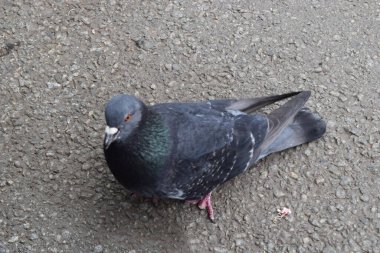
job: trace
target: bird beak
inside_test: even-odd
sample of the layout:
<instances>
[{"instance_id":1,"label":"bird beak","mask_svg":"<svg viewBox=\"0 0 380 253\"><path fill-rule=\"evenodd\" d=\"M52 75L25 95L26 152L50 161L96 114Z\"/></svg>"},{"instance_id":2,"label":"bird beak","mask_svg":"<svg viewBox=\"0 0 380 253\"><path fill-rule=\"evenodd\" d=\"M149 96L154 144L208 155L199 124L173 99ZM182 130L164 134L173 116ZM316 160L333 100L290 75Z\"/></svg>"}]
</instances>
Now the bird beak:
<instances>
[{"instance_id":1,"label":"bird beak","mask_svg":"<svg viewBox=\"0 0 380 253\"><path fill-rule=\"evenodd\" d=\"M104 147L106 149L108 149L112 142L116 140L117 136L118 136L119 130L118 128L106 126L105 130Z\"/></svg>"}]
</instances>

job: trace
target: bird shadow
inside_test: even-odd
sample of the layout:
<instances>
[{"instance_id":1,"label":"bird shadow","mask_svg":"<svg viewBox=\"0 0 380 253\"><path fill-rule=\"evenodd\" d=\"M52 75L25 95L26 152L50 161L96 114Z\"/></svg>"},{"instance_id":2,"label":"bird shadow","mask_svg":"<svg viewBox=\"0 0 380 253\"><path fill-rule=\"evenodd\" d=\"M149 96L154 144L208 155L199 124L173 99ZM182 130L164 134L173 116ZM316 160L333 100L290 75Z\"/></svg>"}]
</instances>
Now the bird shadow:
<instances>
[{"instance_id":1,"label":"bird shadow","mask_svg":"<svg viewBox=\"0 0 380 253\"><path fill-rule=\"evenodd\" d=\"M94 235L100 244L107 245L107 242L118 243L119 246L128 250L135 250L138 252L151 252L153 248L157 252L187 252L188 248L185 230L186 226L178 216L173 207L173 202L166 200L159 200L156 204L150 199L132 197L130 192L123 188L113 177L104 163L106 170L104 180L97 181L95 187L96 191L95 200L86 212L87 220L92 222Z\"/></svg>"}]
</instances>

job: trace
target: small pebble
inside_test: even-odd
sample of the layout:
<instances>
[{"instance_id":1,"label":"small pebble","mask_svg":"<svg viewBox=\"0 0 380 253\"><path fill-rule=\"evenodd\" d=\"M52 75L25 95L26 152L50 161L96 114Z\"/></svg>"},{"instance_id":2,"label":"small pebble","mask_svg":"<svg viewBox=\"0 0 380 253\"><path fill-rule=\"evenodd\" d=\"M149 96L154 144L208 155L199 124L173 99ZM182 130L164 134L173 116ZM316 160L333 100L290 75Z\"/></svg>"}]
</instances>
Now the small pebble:
<instances>
[{"instance_id":1,"label":"small pebble","mask_svg":"<svg viewBox=\"0 0 380 253\"><path fill-rule=\"evenodd\" d=\"M19 237L16 235L14 236L12 236L8 241L9 243L13 243L17 241L18 241Z\"/></svg>"},{"instance_id":2,"label":"small pebble","mask_svg":"<svg viewBox=\"0 0 380 253\"><path fill-rule=\"evenodd\" d=\"M84 163L82 166L82 170L85 170L86 171L90 169L91 167L92 166L88 163Z\"/></svg>"},{"instance_id":3,"label":"small pebble","mask_svg":"<svg viewBox=\"0 0 380 253\"><path fill-rule=\"evenodd\" d=\"M294 172L290 172L290 177L294 179L298 180L299 178L298 174Z\"/></svg>"},{"instance_id":4,"label":"small pebble","mask_svg":"<svg viewBox=\"0 0 380 253\"><path fill-rule=\"evenodd\" d=\"M347 101L347 97L344 96L340 96L339 99L343 102Z\"/></svg>"},{"instance_id":5,"label":"small pebble","mask_svg":"<svg viewBox=\"0 0 380 253\"><path fill-rule=\"evenodd\" d=\"M336 197L337 197L342 199L346 197L346 193L344 189L342 187L338 187L336 191Z\"/></svg>"},{"instance_id":6,"label":"small pebble","mask_svg":"<svg viewBox=\"0 0 380 253\"><path fill-rule=\"evenodd\" d=\"M219 253L225 253L229 251L227 249L218 247L214 247L213 250L214 248L214 252Z\"/></svg>"},{"instance_id":7,"label":"small pebble","mask_svg":"<svg viewBox=\"0 0 380 253\"><path fill-rule=\"evenodd\" d=\"M188 242L191 244L199 244L200 242L200 240L198 239L192 239Z\"/></svg>"},{"instance_id":8,"label":"small pebble","mask_svg":"<svg viewBox=\"0 0 380 253\"><path fill-rule=\"evenodd\" d=\"M320 227L321 226L319 222L317 222L319 221L314 218L310 218L312 219L309 219L309 221L313 226Z\"/></svg>"},{"instance_id":9,"label":"small pebble","mask_svg":"<svg viewBox=\"0 0 380 253\"><path fill-rule=\"evenodd\" d=\"M341 178L340 185L344 186L349 184L352 180L351 177L347 176L341 176Z\"/></svg>"},{"instance_id":10,"label":"small pebble","mask_svg":"<svg viewBox=\"0 0 380 253\"><path fill-rule=\"evenodd\" d=\"M274 190L274 192L273 192L275 197L278 198L285 196L285 193L280 190L276 190L278 189Z\"/></svg>"},{"instance_id":11,"label":"small pebble","mask_svg":"<svg viewBox=\"0 0 380 253\"><path fill-rule=\"evenodd\" d=\"M309 244L311 241L312 240L308 237L304 237L306 238L303 238L303 243L305 244Z\"/></svg>"},{"instance_id":12,"label":"small pebble","mask_svg":"<svg viewBox=\"0 0 380 253\"><path fill-rule=\"evenodd\" d=\"M236 239L235 241L235 245L238 246L242 246L244 244L244 240L240 239Z\"/></svg>"},{"instance_id":13,"label":"small pebble","mask_svg":"<svg viewBox=\"0 0 380 253\"><path fill-rule=\"evenodd\" d=\"M15 161L14 164L16 168L20 168L21 166L21 162L19 161Z\"/></svg>"},{"instance_id":14,"label":"small pebble","mask_svg":"<svg viewBox=\"0 0 380 253\"><path fill-rule=\"evenodd\" d=\"M98 253L103 252L103 246L101 245L96 245L94 249L94 252Z\"/></svg>"},{"instance_id":15,"label":"small pebble","mask_svg":"<svg viewBox=\"0 0 380 253\"><path fill-rule=\"evenodd\" d=\"M333 96L338 97L340 96L340 93L336 91L332 90L332 92L331 90L329 94Z\"/></svg>"},{"instance_id":16,"label":"small pebble","mask_svg":"<svg viewBox=\"0 0 380 253\"><path fill-rule=\"evenodd\" d=\"M176 64L174 64L173 63L172 68L174 71L179 71L180 69L180 65Z\"/></svg>"},{"instance_id":17,"label":"small pebble","mask_svg":"<svg viewBox=\"0 0 380 253\"><path fill-rule=\"evenodd\" d=\"M336 207L336 209L340 210L338 211L343 211L344 209L343 205L339 204L337 204Z\"/></svg>"},{"instance_id":18,"label":"small pebble","mask_svg":"<svg viewBox=\"0 0 380 253\"><path fill-rule=\"evenodd\" d=\"M333 37L334 41L340 41L341 40L341 36L337 34L338 35L334 35Z\"/></svg>"},{"instance_id":19,"label":"small pebble","mask_svg":"<svg viewBox=\"0 0 380 253\"><path fill-rule=\"evenodd\" d=\"M55 155L54 151L50 150L46 152L46 156L51 157Z\"/></svg>"},{"instance_id":20,"label":"small pebble","mask_svg":"<svg viewBox=\"0 0 380 253\"><path fill-rule=\"evenodd\" d=\"M166 85L169 87L174 87L172 86L176 85L176 81L171 81Z\"/></svg>"},{"instance_id":21,"label":"small pebble","mask_svg":"<svg viewBox=\"0 0 380 253\"><path fill-rule=\"evenodd\" d=\"M48 81L47 86L49 89L57 88L61 87L61 84L54 82L49 82Z\"/></svg>"},{"instance_id":22,"label":"small pebble","mask_svg":"<svg viewBox=\"0 0 380 253\"><path fill-rule=\"evenodd\" d=\"M321 253L336 253L335 249L330 246L326 246L323 250L323 252Z\"/></svg>"},{"instance_id":23,"label":"small pebble","mask_svg":"<svg viewBox=\"0 0 380 253\"><path fill-rule=\"evenodd\" d=\"M267 170L263 170L260 174L260 178L263 179L267 178L268 174L268 171Z\"/></svg>"},{"instance_id":24,"label":"small pebble","mask_svg":"<svg viewBox=\"0 0 380 253\"><path fill-rule=\"evenodd\" d=\"M368 202L369 200L369 196L367 195L363 195L359 198L364 202Z\"/></svg>"},{"instance_id":25,"label":"small pebble","mask_svg":"<svg viewBox=\"0 0 380 253\"><path fill-rule=\"evenodd\" d=\"M316 184L319 184L317 185L324 183L325 181L325 180L322 176L318 176L315 180Z\"/></svg>"},{"instance_id":26,"label":"small pebble","mask_svg":"<svg viewBox=\"0 0 380 253\"><path fill-rule=\"evenodd\" d=\"M39 237L36 233L32 233L29 238L31 239L29 240L35 240L39 238Z\"/></svg>"},{"instance_id":27,"label":"small pebble","mask_svg":"<svg viewBox=\"0 0 380 253\"><path fill-rule=\"evenodd\" d=\"M70 239L71 234L70 231L66 230L65 229L62 233L62 237L65 241L66 240Z\"/></svg>"}]
</instances>

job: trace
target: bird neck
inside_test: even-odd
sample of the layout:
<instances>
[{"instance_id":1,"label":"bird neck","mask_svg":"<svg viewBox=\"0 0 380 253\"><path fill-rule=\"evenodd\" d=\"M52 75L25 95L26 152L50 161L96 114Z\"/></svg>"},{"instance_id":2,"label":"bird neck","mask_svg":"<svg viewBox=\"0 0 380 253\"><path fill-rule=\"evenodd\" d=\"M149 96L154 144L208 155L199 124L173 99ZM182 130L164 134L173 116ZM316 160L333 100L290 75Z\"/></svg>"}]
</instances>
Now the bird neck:
<instances>
[{"instance_id":1,"label":"bird neck","mask_svg":"<svg viewBox=\"0 0 380 253\"><path fill-rule=\"evenodd\" d=\"M129 141L128 144L130 147L131 153L138 162L140 166L137 167L143 168L151 170L155 170L163 167L165 163L169 153L169 131L167 127L165 127L164 123L161 117L158 113L154 112L148 108L144 108L141 122L134 134Z\"/></svg>"}]
</instances>

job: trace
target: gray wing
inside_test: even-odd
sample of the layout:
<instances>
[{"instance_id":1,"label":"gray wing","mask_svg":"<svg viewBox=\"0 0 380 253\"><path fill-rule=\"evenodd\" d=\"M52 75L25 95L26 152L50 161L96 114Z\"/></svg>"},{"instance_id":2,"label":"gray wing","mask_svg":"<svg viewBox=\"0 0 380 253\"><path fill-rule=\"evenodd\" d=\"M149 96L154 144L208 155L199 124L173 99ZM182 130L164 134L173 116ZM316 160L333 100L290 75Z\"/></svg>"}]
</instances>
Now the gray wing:
<instances>
[{"instance_id":1,"label":"gray wing","mask_svg":"<svg viewBox=\"0 0 380 253\"><path fill-rule=\"evenodd\" d=\"M212 109L217 111L224 112L229 110L236 111L240 111L246 113L253 113L259 109L276 102L299 94L301 92L293 92L279 95L268 96L244 99L231 99L211 100L203 102L175 103L157 104L158 107L164 106L164 107L168 106L172 106L176 107L180 105L189 105L193 109L203 108L204 109ZM186 107L185 110L189 110Z\"/></svg>"},{"instance_id":2,"label":"gray wing","mask_svg":"<svg viewBox=\"0 0 380 253\"><path fill-rule=\"evenodd\" d=\"M178 160L175 166L177 168L174 179L177 189L181 189L187 199L198 199L210 192L219 185L240 174L250 167L252 158L254 154L254 150L259 146L267 134L268 126L268 122L265 116L261 115L249 116L251 115L238 115L235 119L232 129L232 134L230 140L224 146L209 153L205 153L195 159L190 159ZM253 133L252 129L256 129Z\"/></svg>"},{"instance_id":3,"label":"gray wing","mask_svg":"<svg viewBox=\"0 0 380 253\"><path fill-rule=\"evenodd\" d=\"M267 155L320 137L324 132L323 121L318 120L313 114L301 109L311 94L307 92L297 92L274 96L241 100L217 100L201 103L173 104L163 104L155 106L156 110L162 114L172 135L173 146L167 178L167 197L182 199L200 199L219 185L241 173L251 166L257 160ZM256 114L247 114L267 105L292 96L295 97L268 115ZM302 131L298 130L301 124Z\"/></svg>"},{"instance_id":4,"label":"gray wing","mask_svg":"<svg viewBox=\"0 0 380 253\"><path fill-rule=\"evenodd\" d=\"M247 115L243 113L239 115L225 111L220 111L213 108L211 103L206 104L173 104L164 106L163 104L155 107L156 111L160 112L170 130L173 146L169 164L167 165L171 172L167 176L166 190L167 197L182 199L198 199L205 195L222 183L241 173L249 167L253 152L258 144L257 140L263 139L268 128L266 117L262 115ZM252 129L258 129L254 133Z\"/></svg>"},{"instance_id":5,"label":"gray wing","mask_svg":"<svg viewBox=\"0 0 380 253\"><path fill-rule=\"evenodd\" d=\"M222 148L230 142L232 137L233 127L237 119L237 116L252 113L265 106L296 95L301 92L293 92L280 95L243 99L212 100L204 102L182 103L170 103L158 104L153 106L154 110L160 113L167 122L168 127L173 132L178 134L174 137L180 145L185 144L177 151L185 157L200 157L201 155L209 153ZM247 126L252 124L253 118L245 118ZM251 131L247 130L245 138L248 138ZM260 120L260 124L264 124L264 120Z\"/></svg>"}]
</instances>

